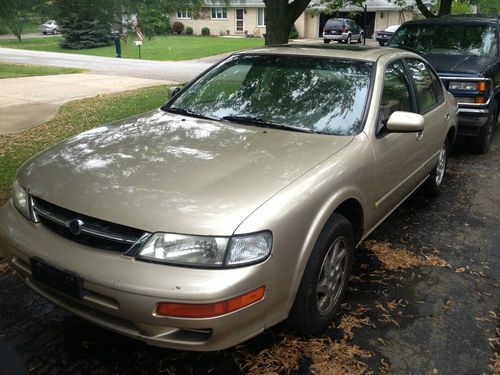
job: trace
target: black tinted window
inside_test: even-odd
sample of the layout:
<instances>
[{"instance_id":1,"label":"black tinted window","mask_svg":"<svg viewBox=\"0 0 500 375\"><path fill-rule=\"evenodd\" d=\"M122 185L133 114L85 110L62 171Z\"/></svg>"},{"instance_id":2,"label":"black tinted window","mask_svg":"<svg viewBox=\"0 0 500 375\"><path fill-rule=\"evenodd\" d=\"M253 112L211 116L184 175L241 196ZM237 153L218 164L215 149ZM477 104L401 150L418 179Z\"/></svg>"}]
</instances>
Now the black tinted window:
<instances>
[{"instance_id":1,"label":"black tinted window","mask_svg":"<svg viewBox=\"0 0 500 375\"><path fill-rule=\"evenodd\" d=\"M408 25L400 27L396 33L391 43L391 46L408 47L423 52L464 53L479 56L497 56L498 40L498 36L495 28L489 25L473 25L469 24L443 25L440 24L436 25Z\"/></svg>"},{"instance_id":2,"label":"black tinted window","mask_svg":"<svg viewBox=\"0 0 500 375\"><path fill-rule=\"evenodd\" d=\"M331 29L342 28L344 25L344 21L342 20L335 20L332 19L328 20L325 26L327 29Z\"/></svg>"},{"instance_id":3,"label":"black tinted window","mask_svg":"<svg viewBox=\"0 0 500 375\"><path fill-rule=\"evenodd\" d=\"M441 85L438 79L423 61L415 59L408 59L407 61L410 73L415 83L417 100L419 104L419 113L425 113L440 103L443 99L443 94Z\"/></svg>"}]
</instances>

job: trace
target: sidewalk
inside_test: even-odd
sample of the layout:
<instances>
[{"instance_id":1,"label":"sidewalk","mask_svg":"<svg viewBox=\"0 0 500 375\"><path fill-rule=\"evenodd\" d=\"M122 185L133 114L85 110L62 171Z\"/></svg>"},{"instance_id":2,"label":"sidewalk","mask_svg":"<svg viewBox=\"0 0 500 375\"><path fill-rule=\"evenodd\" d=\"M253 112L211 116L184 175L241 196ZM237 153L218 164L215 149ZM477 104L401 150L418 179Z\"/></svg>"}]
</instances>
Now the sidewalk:
<instances>
[{"instance_id":1,"label":"sidewalk","mask_svg":"<svg viewBox=\"0 0 500 375\"><path fill-rule=\"evenodd\" d=\"M90 74L69 74L67 75L56 75L1 79L0 83L2 88L0 92L0 136L13 133L19 132L43 123L51 119L57 112L61 105L72 100L146 87L171 82L122 76Z\"/></svg>"}]
</instances>

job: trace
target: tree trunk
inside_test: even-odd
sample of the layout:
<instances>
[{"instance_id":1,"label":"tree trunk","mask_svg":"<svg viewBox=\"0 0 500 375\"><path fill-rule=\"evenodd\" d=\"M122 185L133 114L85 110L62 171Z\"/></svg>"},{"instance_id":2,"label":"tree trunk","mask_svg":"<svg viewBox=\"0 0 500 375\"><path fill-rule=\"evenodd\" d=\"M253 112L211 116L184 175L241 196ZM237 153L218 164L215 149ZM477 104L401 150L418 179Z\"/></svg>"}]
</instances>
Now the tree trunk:
<instances>
[{"instance_id":1,"label":"tree trunk","mask_svg":"<svg viewBox=\"0 0 500 375\"><path fill-rule=\"evenodd\" d=\"M452 0L441 0L440 2L440 6L438 14L438 17L442 17L446 15L450 15L451 13Z\"/></svg>"},{"instance_id":2,"label":"tree trunk","mask_svg":"<svg viewBox=\"0 0 500 375\"><path fill-rule=\"evenodd\" d=\"M416 4L418 8L421 12L426 18L433 18L446 16L451 14L451 10L452 2L454 0L441 0L439 4L439 10L437 15L432 13L423 3L422 0L416 0Z\"/></svg>"},{"instance_id":3,"label":"tree trunk","mask_svg":"<svg viewBox=\"0 0 500 375\"><path fill-rule=\"evenodd\" d=\"M418 8L425 18L433 18L438 17L430 11L423 3L422 0L416 0L416 4Z\"/></svg>"},{"instance_id":4,"label":"tree trunk","mask_svg":"<svg viewBox=\"0 0 500 375\"><path fill-rule=\"evenodd\" d=\"M266 45L287 44L289 38L289 34L296 20L305 9L311 0L295 0L290 3L286 0L264 0L265 6L266 41Z\"/></svg>"}]
</instances>

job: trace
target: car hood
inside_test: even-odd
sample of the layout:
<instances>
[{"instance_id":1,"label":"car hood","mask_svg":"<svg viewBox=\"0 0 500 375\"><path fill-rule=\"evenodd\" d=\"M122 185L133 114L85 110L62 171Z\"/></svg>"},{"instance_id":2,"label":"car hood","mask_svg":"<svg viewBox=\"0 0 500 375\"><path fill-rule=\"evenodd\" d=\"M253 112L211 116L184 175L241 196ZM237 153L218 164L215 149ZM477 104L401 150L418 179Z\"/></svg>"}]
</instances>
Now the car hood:
<instances>
[{"instance_id":1,"label":"car hood","mask_svg":"<svg viewBox=\"0 0 500 375\"><path fill-rule=\"evenodd\" d=\"M484 57L479 57L454 53L450 54L438 53L425 53L424 56L439 74L461 74L474 75L476 76L483 71L490 65L495 62L496 58L483 56Z\"/></svg>"},{"instance_id":2,"label":"car hood","mask_svg":"<svg viewBox=\"0 0 500 375\"><path fill-rule=\"evenodd\" d=\"M29 160L18 172L19 182L33 195L64 208L104 220L148 231L166 231L180 233L230 235L245 218L272 196L303 174L347 145L353 137L340 137L261 128L185 117L171 114L159 110L88 131L54 146Z\"/></svg>"}]
</instances>

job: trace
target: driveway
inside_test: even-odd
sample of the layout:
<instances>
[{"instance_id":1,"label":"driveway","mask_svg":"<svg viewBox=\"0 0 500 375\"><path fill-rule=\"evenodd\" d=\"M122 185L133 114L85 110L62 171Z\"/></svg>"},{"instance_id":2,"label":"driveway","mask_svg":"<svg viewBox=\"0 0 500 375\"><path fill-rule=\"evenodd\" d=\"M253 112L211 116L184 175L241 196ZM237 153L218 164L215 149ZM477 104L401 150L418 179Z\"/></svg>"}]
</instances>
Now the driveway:
<instances>
[{"instance_id":1,"label":"driveway","mask_svg":"<svg viewBox=\"0 0 500 375\"><path fill-rule=\"evenodd\" d=\"M21 131L46 122L55 115L62 104L72 100L117 92L166 83L163 81L123 76L88 74L70 74L66 75L58 75L12 78L0 80L1 89L0 94L0 136Z\"/></svg>"}]
</instances>

